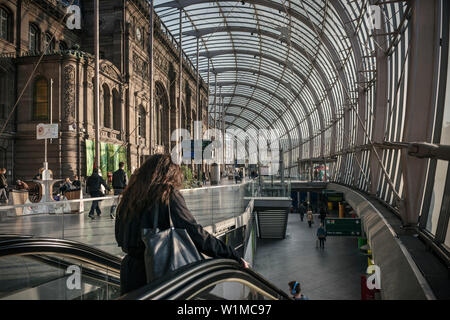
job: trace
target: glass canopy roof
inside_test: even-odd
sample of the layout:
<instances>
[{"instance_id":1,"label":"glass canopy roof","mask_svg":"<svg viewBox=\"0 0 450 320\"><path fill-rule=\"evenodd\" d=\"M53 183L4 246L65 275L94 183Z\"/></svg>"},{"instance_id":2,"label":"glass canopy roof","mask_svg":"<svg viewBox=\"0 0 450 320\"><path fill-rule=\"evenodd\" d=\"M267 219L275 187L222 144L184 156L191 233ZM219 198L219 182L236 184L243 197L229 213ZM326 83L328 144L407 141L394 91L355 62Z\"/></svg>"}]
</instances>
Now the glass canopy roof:
<instances>
[{"instance_id":1,"label":"glass canopy roof","mask_svg":"<svg viewBox=\"0 0 450 320\"><path fill-rule=\"evenodd\" d=\"M182 47L194 63L197 55L197 38L199 51L199 69L203 78L207 80L209 71L211 96L209 110L220 124L221 112L214 113L214 96L217 92L219 105L223 103L226 127L244 128L278 128L289 151L322 135L342 119L344 108L356 107L359 92L366 82L373 80L376 61L374 56L375 42L371 36L370 19L367 19L370 1L298 0L257 0L235 1L187 0L156 0L154 4L156 12L177 40L180 32L180 10L182 17Z\"/></svg>"}]
</instances>

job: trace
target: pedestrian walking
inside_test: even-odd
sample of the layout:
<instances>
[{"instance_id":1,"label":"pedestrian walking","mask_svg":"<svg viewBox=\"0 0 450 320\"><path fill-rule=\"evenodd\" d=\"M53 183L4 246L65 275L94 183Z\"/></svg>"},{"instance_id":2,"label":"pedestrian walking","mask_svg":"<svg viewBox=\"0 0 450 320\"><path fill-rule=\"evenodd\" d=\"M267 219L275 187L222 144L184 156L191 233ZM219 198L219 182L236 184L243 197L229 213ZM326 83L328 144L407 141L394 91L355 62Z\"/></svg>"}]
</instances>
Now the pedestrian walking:
<instances>
[{"instance_id":1,"label":"pedestrian walking","mask_svg":"<svg viewBox=\"0 0 450 320\"><path fill-rule=\"evenodd\" d=\"M207 181L206 176L206 174L203 170L202 175L202 179L203 185L206 185Z\"/></svg>"},{"instance_id":2,"label":"pedestrian walking","mask_svg":"<svg viewBox=\"0 0 450 320\"><path fill-rule=\"evenodd\" d=\"M324 224L325 224L325 219L327 215L327 211L325 207L323 206L321 206L320 211L320 215L321 223Z\"/></svg>"},{"instance_id":3,"label":"pedestrian walking","mask_svg":"<svg viewBox=\"0 0 450 320\"><path fill-rule=\"evenodd\" d=\"M324 227L323 223L321 223L320 226L317 231L317 236L320 246L321 249L324 249L324 244L326 240L327 233Z\"/></svg>"},{"instance_id":4,"label":"pedestrian walking","mask_svg":"<svg viewBox=\"0 0 450 320\"><path fill-rule=\"evenodd\" d=\"M8 202L8 197L7 192L8 184L6 176L6 168L1 168L0 171L0 201L3 201L3 197L6 204L7 200Z\"/></svg>"},{"instance_id":5,"label":"pedestrian walking","mask_svg":"<svg viewBox=\"0 0 450 320\"><path fill-rule=\"evenodd\" d=\"M128 182L128 178L126 173L124 169L125 163L120 161L119 166L119 170L115 171L112 177L112 186L114 190L114 196L117 196L121 194L127 186ZM114 203L111 207L110 214L110 218L113 219L115 218L114 213L118 203L118 199L114 199Z\"/></svg>"},{"instance_id":6,"label":"pedestrian walking","mask_svg":"<svg viewBox=\"0 0 450 320\"><path fill-rule=\"evenodd\" d=\"M87 192L90 196L94 198L103 197L104 195L102 189L102 185L106 190L110 191L110 187L108 186L106 182L99 174L99 168L94 168L91 176L87 180L86 184ZM92 203L91 208L89 213L89 217L94 220L95 219L94 212L95 210L98 216L102 215L101 214L101 210L98 203L102 200L94 200Z\"/></svg>"},{"instance_id":7,"label":"pedestrian walking","mask_svg":"<svg viewBox=\"0 0 450 320\"><path fill-rule=\"evenodd\" d=\"M308 298L301 293L301 287L299 282L295 281L291 281L290 283L289 281L290 294L293 296L294 300L309 300Z\"/></svg>"},{"instance_id":8,"label":"pedestrian walking","mask_svg":"<svg viewBox=\"0 0 450 320\"><path fill-rule=\"evenodd\" d=\"M314 223L314 219L311 207L308 207L307 215L307 219L309 227L311 228L313 223Z\"/></svg>"},{"instance_id":9,"label":"pedestrian walking","mask_svg":"<svg viewBox=\"0 0 450 320\"><path fill-rule=\"evenodd\" d=\"M307 209L306 211L306 206L302 203L301 202L299 209L301 221L303 222L304 218L304 214L305 216Z\"/></svg>"}]
</instances>

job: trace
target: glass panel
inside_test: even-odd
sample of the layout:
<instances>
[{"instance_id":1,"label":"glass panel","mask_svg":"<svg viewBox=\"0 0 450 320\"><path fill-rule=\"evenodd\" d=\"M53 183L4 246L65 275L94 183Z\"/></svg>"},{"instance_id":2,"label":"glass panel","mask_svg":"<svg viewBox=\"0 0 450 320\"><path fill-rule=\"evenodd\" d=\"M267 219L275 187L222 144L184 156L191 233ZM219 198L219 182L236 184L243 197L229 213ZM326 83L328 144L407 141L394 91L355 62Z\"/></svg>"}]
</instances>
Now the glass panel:
<instances>
[{"instance_id":1,"label":"glass panel","mask_svg":"<svg viewBox=\"0 0 450 320\"><path fill-rule=\"evenodd\" d=\"M426 229L435 235L438 221L440 216L446 182L447 172L449 165L448 161L438 161L437 164L432 196L430 204L428 219ZM447 84L443 118L442 121L442 130L440 142L443 145L450 145L450 68L447 69ZM449 238L449 233L447 232L446 242L450 241ZM450 52L449 54L449 61L450 59Z\"/></svg>"},{"instance_id":2,"label":"glass panel","mask_svg":"<svg viewBox=\"0 0 450 320\"><path fill-rule=\"evenodd\" d=\"M430 204L428 218L427 222L426 229L434 235L436 234L437 227L440 214L447 173L448 167L448 162L438 161L436 171L435 179L432 196Z\"/></svg>"},{"instance_id":3,"label":"glass panel","mask_svg":"<svg viewBox=\"0 0 450 320\"><path fill-rule=\"evenodd\" d=\"M68 48L67 44L63 41L60 41L59 43L59 47L60 51L63 51L68 49Z\"/></svg>"},{"instance_id":4,"label":"glass panel","mask_svg":"<svg viewBox=\"0 0 450 320\"><path fill-rule=\"evenodd\" d=\"M76 260L54 255L32 255L28 256L10 256L0 257L0 299L9 300L106 300L117 299L120 295L120 288L117 277L114 283L108 281L108 270L93 266L87 263L81 263Z\"/></svg>"},{"instance_id":5,"label":"glass panel","mask_svg":"<svg viewBox=\"0 0 450 320\"><path fill-rule=\"evenodd\" d=\"M48 34L46 34L45 37L45 43L46 53L48 54L52 53L55 49L54 40L52 39L52 35Z\"/></svg>"},{"instance_id":6,"label":"glass panel","mask_svg":"<svg viewBox=\"0 0 450 320\"><path fill-rule=\"evenodd\" d=\"M5 9L0 8L0 38L2 38L6 40L8 39L8 15Z\"/></svg>"},{"instance_id":7,"label":"glass panel","mask_svg":"<svg viewBox=\"0 0 450 320\"><path fill-rule=\"evenodd\" d=\"M38 31L36 27L32 25L30 25L29 34L29 50L32 52L36 52L38 49Z\"/></svg>"}]
</instances>

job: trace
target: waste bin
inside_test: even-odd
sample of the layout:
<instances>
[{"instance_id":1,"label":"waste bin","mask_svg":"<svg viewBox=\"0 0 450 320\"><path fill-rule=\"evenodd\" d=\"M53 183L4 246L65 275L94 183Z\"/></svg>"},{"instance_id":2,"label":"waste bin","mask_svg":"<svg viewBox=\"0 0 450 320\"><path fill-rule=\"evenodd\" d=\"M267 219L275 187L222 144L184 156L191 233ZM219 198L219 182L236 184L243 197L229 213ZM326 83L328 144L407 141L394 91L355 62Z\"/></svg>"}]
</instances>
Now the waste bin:
<instances>
[{"instance_id":1,"label":"waste bin","mask_svg":"<svg viewBox=\"0 0 450 320\"><path fill-rule=\"evenodd\" d=\"M26 203L29 197L29 192L25 190L12 190L9 195L9 204L14 205L22 205ZM12 210L8 213L8 216L22 216L23 214L23 207L19 207Z\"/></svg>"},{"instance_id":2,"label":"waste bin","mask_svg":"<svg viewBox=\"0 0 450 320\"><path fill-rule=\"evenodd\" d=\"M65 192L64 195L67 199L68 200L78 200L83 199L82 190L80 189L81 190L76 190ZM70 203L71 211L73 213L82 213L84 210L84 203L80 202L76 202L74 203Z\"/></svg>"}]
</instances>

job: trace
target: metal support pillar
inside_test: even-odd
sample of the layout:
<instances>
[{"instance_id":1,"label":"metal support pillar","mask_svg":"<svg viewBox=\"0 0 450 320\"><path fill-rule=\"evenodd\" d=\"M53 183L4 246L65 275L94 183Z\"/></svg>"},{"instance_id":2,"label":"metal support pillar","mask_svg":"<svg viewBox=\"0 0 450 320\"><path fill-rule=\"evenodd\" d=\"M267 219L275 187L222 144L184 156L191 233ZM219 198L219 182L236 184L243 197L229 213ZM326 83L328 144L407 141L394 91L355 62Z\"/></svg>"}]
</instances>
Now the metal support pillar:
<instances>
[{"instance_id":1,"label":"metal support pillar","mask_svg":"<svg viewBox=\"0 0 450 320\"><path fill-rule=\"evenodd\" d=\"M214 114L214 123L213 128L214 126L214 132L215 132L217 128L216 125L216 120L217 104L217 87L215 84L214 100L214 111L213 116ZM215 73L215 83L216 85L217 83L217 73Z\"/></svg>"},{"instance_id":2,"label":"metal support pillar","mask_svg":"<svg viewBox=\"0 0 450 320\"><path fill-rule=\"evenodd\" d=\"M402 141L418 141L431 142L433 129L435 98L435 87L438 77L438 72L435 72L435 67L439 60L439 49L438 24L438 1L420 0L412 0L412 16L411 51L408 78L408 86L403 137ZM425 186L428 161L408 156L408 150L404 149L401 155L401 161L404 185L403 196L404 204L398 205L405 210L399 210L404 226L416 226L420 213L423 193Z\"/></svg>"},{"instance_id":3,"label":"metal support pillar","mask_svg":"<svg viewBox=\"0 0 450 320\"><path fill-rule=\"evenodd\" d=\"M150 3L149 22L150 26L149 31L149 45L150 67L150 107L149 106L150 114L150 154L152 155L154 152L154 148L155 142L153 141L154 137L153 124L155 112L154 107L154 61L153 57L154 49L154 18L153 14L154 8L154 0L149 1L149 5ZM170 122L170 110L169 112L169 124Z\"/></svg>"},{"instance_id":4,"label":"metal support pillar","mask_svg":"<svg viewBox=\"0 0 450 320\"><path fill-rule=\"evenodd\" d=\"M220 98L221 102L222 118L221 124L222 134L222 175L224 175L225 171L225 109L224 111L225 108L222 95L222 88L220 88Z\"/></svg>"},{"instance_id":5,"label":"metal support pillar","mask_svg":"<svg viewBox=\"0 0 450 320\"><path fill-rule=\"evenodd\" d=\"M202 140L202 132L199 132L200 128L198 124L202 110L200 107L200 85L199 64L199 38L200 40L199 36L197 39L196 54L196 72L197 70L196 79L196 91L197 95L196 100L196 110L197 108L196 117L197 125L194 126L194 127L196 131L194 134L194 139L198 139ZM201 168L201 164L197 164L197 176L199 181L202 181L201 176L202 172Z\"/></svg>"},{"instance_id":6,"label":"metal support pillar","mask_svg":"<svg viewBox=\"0 0 450 320\"><path fill-rule=\"evenodd\" d=\"M178 129L182 129L182 115L183 111L182 104L183 88L182 90L183 69L183 56L182 33L183 29L182 24L182 8L180 8L179 17L179 124ZM181 136L179 131L179 135L177 138L179 145L181 142ZM181 158L181 153L180 156Z\"/></svg>"},{"instance_id":7,"label":"metal support pillar","mask_svg":"<svg viewBox=\"0 0 450 320\"><path fill-rule=\"evenodd\" d=\"M94 85L94 94L95 116L95 166L100 169L100 115L99 84L99 0L94 0L94 57L95 68Z\"/></svg>"},{"instance_id":8,"label":"metal support pillar","mask_svg":"<svg viewBox=\"0 0 450 320\"><path fill-rule=\"evenodd\" d=\"M386 55L387 45L387 41L380 41L376 47L376 67L377 73L375 103L374 117L373 134L373 143L382 143L384 140L386 121L386 110L388 103L388 61L389 57ZM369 191L372 195L376 195L379 180L382 169L380 167L373 149L377 149L373 145L370 154L370 182ZM386 33L385 20L384 15L381 15L381 30L378 30L380 34Z\"/></svg>"}]
</instances>

